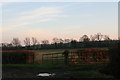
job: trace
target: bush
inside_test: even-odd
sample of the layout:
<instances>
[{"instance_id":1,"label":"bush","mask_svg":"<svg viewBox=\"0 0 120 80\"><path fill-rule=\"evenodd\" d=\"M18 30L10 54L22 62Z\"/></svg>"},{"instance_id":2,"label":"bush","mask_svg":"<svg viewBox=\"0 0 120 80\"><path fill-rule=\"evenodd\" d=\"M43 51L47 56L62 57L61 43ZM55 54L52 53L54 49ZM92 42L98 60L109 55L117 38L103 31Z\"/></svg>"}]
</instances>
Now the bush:
<instances>
[{"instance_id":1,"label":"bush","mask_svg":"<svg viewBox=\"0 0 120 80\"><path fill-rule=\"evenodd\" d=\"M116 78L120 78L120 52L119 54L120 50L119 48L120 46L120 42L119 40L118 45L115 46L110 49L110 54L109 58L110 56L110 61L108 65L103 69L99 72L101 72L107 74L112 75Z\"/></svg>"},{"instance_id":2,"label":"bush","mask_svg":"<svg viewBox=\"0 0 120 80\"><path fill-rule=\"evenodd\" d=\"M9 50L5 51L2 51L2 63L5 64L22 64L29 63L26 61L30 61L28 60L29 58L29 56L33 56L34 51L33 53L33 51L23 50Z\"/></svg>"}]
</instances>

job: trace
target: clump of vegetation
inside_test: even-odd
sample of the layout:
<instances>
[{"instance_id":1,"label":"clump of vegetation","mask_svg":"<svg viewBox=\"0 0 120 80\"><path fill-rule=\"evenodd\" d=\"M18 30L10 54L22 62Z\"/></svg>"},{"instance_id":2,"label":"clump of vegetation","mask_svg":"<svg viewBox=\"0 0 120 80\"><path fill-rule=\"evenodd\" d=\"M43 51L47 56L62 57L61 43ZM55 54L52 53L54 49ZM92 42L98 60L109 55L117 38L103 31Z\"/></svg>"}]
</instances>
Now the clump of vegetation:
<instances>
[{"instance_id":1,"label":"clump of vegetation","mask_svg":"<svg viewBox=\"0 0 120 80\"><path fill-rule=\"evenodd\" d=\"M118 45L116 45L110 49L110 62L105 68L100 71L101 72L106 74L113 75L115 78L119 78L120 80L120 75L119 77L120 73L120 52L119 54L120 50L119 48L120 46L120 42L119 40Z\"/></svg>"},{"instance_id":2,"label":"clump of vegetation","mask_svg":"<svg viewBox=\"0 0 120 80\"><path fill-rule=\"evenodd\" d=\"M33 63L34 59L33 61L34 55L34 51L26 50L8 50L6 51L2 51L2 58L3 56L2 63L5 64L20 64Z\"/></svg>"}]
</instances>

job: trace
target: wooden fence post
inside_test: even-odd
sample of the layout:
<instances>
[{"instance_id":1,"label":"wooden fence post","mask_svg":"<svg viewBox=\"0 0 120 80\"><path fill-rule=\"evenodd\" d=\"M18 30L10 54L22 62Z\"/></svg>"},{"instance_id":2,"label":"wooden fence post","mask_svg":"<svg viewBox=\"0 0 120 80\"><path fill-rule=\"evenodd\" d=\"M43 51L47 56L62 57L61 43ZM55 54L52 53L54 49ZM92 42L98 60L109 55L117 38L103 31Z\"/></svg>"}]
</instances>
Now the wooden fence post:
<instances>
[{"instance_id":1,"label":"wooden fence post","mask_svg":"<svg viewBox=\"0 0 120 80\"><path fill-rule=\"evenodd\" d=\"M63 52L63 53L65 60L65 64L68 64L69 63L68 60L69 51L67 50Z\"/></svg>"}]
</instances>

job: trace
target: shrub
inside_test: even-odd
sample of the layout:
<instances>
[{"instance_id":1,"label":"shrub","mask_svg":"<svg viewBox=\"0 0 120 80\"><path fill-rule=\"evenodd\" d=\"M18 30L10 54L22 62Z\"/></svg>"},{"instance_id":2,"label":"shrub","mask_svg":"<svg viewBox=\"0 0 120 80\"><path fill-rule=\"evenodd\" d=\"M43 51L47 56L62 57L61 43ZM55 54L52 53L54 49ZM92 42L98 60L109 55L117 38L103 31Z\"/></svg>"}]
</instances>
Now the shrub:
<instances>
[{"instance_id":1,"label":"shrub","mask_svg":"<svg viewBox=\"0 0 120 80\"><path fill-rule=\"evenodd\" d=\"M28 63L29 59L28 61L29 57L29 56L33 56L34 51L33 53L33 51L25 50L11 50L13 51L9 50L7 51L2 51L2 63L5 64L23 64Z\"/></svg>"},{"instance_id":2,"label":"shrub","mask_svg":"<svg viewBox=\"0 0 120 80\"><path fill-rule=\"evenodd\" d=\"M106 74L112 75L116 78L120 78L120 52L119 54L120 50L119 48L120 46L120 41L117 43L119 44L113 47L109 50L110 53L109 58L110 56L110 61L108 65L104 68L101 70L99 71Z\"/></svg>"}]
</instances>

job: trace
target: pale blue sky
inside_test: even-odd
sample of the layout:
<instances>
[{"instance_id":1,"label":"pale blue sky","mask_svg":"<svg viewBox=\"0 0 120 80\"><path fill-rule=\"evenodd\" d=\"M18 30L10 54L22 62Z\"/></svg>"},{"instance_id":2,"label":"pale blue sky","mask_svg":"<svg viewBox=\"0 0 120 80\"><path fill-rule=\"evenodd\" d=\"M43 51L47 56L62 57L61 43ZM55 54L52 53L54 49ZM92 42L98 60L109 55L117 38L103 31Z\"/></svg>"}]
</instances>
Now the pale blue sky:
<instances>
[{"instance_id":1,"label":"pale blue sky","mask_svg":"<svg viewBox=\"0 0 120 80\"><path fill-rule=\"evenodd\" d=\"M82 35L87 34L88 36L93 35L99 32L100 32L109 36L113 39L117 39L118 33L118 7L117 2L20 2L16 3L10 3L4 4L2 8L3 12L3 19L2 17L3 23L2 32L3 38L2 36L3 42L11 42L11 41L13 37L17 37L21 40L22 40L26 37L35 37L40 41L45 39L52 40L52 38L56 37L65 39L66 38L71 38L79 40L79 39Z\"/></svg>"}]
</instances>

